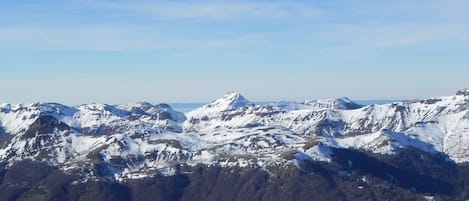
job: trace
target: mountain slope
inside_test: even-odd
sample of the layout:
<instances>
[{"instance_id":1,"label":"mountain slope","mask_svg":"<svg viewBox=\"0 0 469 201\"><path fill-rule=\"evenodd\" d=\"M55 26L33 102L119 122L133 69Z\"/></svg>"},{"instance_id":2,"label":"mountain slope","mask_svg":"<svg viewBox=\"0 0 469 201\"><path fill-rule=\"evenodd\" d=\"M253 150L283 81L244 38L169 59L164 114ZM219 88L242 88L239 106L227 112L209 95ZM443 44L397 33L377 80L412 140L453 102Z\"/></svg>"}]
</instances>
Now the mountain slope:
<instances>
[{"instance_id":1,"label":"mountain slope","mask_svg":"<svg viewBox=\"0 0 469 201\"><path fill-rule=\"evenodd\" d=\"M173 110L168 104L158 104L142 103L123 105L90 104L71 107L55 103L18 104L0 104L0 159L11 164L27 159L46 162L68 172L78 172L86 178L92 178L99 175L119 180L148 177L160 173L169 175L174 174L179 164L195 165L199 164L218 165L225 167L263 167L298 165L304 161L331 161L333 157L333 150L339 148L363 150L371 153L388 154L396 154L400 149L411 147L433 154L445 154L452 160L458 163L469 162L469 93L465 90L460 90L456 95L416 101L398 102L387 104L362 106L346 98L298 102L280 102L263 105L255 105L238 93L229 93L210 103L185 114Z\"/></svg>"}]
</instances>

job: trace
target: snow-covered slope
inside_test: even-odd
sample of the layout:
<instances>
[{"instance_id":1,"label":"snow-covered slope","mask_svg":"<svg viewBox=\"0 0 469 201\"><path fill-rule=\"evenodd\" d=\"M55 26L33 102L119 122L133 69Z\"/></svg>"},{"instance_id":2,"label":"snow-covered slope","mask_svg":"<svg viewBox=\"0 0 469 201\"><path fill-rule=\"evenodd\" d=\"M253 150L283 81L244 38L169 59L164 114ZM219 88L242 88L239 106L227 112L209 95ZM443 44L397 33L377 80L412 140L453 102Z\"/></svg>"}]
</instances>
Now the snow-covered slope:
<instances>
[{"instance_id":1,"label":"snow-covered slope","mask_svg":"<svg viewBox=\"0 0 469 201\"><path fill-rule=\"evenodd\" d=\"M117 179L145 177L160 172L171 174L176 164L216 164L224 166L257 166L266 167L270 165L293 164L303 160L322 160L327 161L331 159L331 147L357 149L384 154L393 154L399 149L410 146L431 153L444 153L456 162L469 162L469 93L466 88L453 96L439 97L424 100L377 105L361 106L346 98L298 102L279 102L262 105L255 105L238 93L229 93L217 100L185 114L173 110L168 104L158 104L142 103L123 105L89 104L71 107L55 103L13 104L0 104L0 159L11 163L25 159L44 161L68 171L77 171L89 176L95 175L97 166L101 173Z\"/></svg>"}]
</instances>

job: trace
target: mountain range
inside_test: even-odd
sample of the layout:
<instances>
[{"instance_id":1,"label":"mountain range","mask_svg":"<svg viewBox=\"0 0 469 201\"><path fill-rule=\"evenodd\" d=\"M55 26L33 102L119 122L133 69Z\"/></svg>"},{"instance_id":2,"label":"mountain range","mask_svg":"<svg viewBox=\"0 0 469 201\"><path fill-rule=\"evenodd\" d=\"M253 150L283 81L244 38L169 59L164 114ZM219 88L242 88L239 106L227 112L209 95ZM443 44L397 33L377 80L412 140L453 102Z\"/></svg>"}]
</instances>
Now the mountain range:
<instances>
[{"instance_id":1,"label":"mountain range","mask_svg":"<svg viewBox=\"0 0 469 201\"><path fill-rule=\"evenodd\" d=\"M173 110L168 104L153 104L145 102L123 105L95 104L86 104L74 107L53 103L15 104L0 104L0 159L8 169L23 161L41 162L69 174L81 175L74 182L87 182L102 178L117 182L150 178L159 175L170 177L181 173L181 167L195 167L202 165L210 167L251 169L258 168L273 174L276 168L291 168L304 169L303 164L313 162L329 164L340 157L338 150L349 150L367 154L393 157L410 148L434 157L443 157L444 161L456 164L464 164L469 162L469 89L463 89L452 95L412 101L403 101L384 104L360 105L346 97L326 100L311 100L299 102L286 101L257 105L237 93L229 93L220 98L198 108L184 113ZM351 167L353 161L347 161Z\"/></svg>"},{"instance_id":2,"label":"mountain range","mask_svg":"<svg viewBox=\"0 0 469 201\"><path fill-rule=\"evenodd\" d=\"M392 154L398 149L405 147L414 147L429 153L443 153L456 163L469 162L469 90L459 90L456 95L433 98L423 100L374 105L362 106L347 98L297 102L276 102L259 106L254 104L238 93L229 93L210 103L186 113L175 111L167 104L142 103L123 105L89 104L72 107L54 103L16 104L0 104L0 159L12 163L26 159L44 161L68 171L83 170L97 163L104 163L114 179L139 178L159 172L171 175L175 164L218 164L224 166L255 166L264 167L275 164L294 164L300 160L313 160L330 161L330 148L360 149L375 153Z\"/></svg>"}]
</instances>

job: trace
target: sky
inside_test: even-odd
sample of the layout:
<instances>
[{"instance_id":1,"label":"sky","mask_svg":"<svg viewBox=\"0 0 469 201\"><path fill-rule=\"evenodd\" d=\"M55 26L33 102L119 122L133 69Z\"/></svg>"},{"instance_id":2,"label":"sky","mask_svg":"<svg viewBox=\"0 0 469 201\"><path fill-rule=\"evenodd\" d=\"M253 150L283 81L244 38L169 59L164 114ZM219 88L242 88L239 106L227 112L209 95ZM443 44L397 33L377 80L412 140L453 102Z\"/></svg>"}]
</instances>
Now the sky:
<instances>
[{"instance_id":1,"label":"sky","mask_svg":"<svg viewBox=\"0 0 469 201\"><path fill-rule=\"evenodd\" d=\"M77 0L5 0L0 2L0 102L19 103L44 102L58 102L72 105L95 102L116 104L142 101L157 102L206 102L217 98L228 92L238 92L253 101L298 100L332 98L345 96L355 100L384 99L415 99L454 94L459 89L469 87L469 1L463 0L396 0L278 1L274 0L248 1L209 1Z\"/></svg>"}]
</instances>

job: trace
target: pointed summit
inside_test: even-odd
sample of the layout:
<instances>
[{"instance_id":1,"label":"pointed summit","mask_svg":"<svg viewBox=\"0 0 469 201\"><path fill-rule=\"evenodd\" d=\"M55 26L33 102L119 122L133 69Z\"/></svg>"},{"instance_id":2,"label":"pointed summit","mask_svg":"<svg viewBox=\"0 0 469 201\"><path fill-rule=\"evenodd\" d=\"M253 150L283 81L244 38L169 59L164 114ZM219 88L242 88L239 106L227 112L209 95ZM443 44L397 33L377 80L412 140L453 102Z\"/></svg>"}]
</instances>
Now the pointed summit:
<instances>
[{"instance_id":1,"label":"pointed summit","mask_svg":"<svg viewBox=\"0 0 469 201\"><path fill-rule=\"evenodd\" d=\"M254 104L249 101L240 94L238 93L227 93L222 97L218 99L213 101L210 103L198 108L186 113L186 118L190 120L188 122L196 121L195 122L202 120L207 121L214 118L219 118L226 112L234 111L240 108L254 106Z\"/></svg>"},{"instance_id":2,"label":"pointed summit","mask_svg":"<svg viewBox=\"0 0 469 201\"><path fill-rule=\"evenodd\" d=\"M255 104L253 104L240 94L238 93L231 92L226 94L222 97L204 106L205 108L209 108L214 109L221 111L233 110L242 107L248 106L252 106Z\"/></svg>"}]
</instances>

